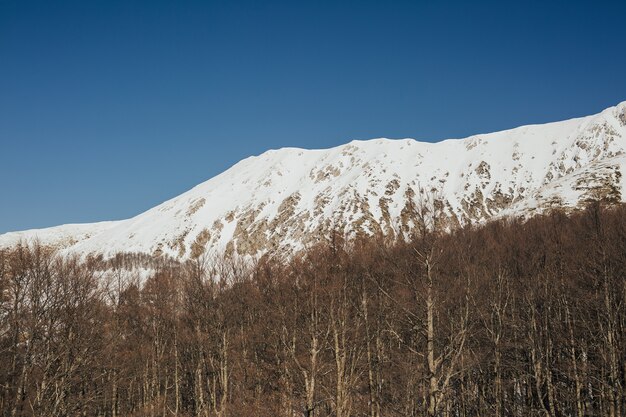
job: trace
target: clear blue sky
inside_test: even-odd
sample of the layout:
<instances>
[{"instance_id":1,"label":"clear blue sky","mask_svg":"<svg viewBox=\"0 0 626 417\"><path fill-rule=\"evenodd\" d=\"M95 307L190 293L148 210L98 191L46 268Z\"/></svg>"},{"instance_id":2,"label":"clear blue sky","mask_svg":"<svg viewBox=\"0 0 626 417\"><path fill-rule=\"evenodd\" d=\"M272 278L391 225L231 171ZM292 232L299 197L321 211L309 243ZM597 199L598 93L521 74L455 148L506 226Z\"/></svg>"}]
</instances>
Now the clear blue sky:
<instances>
[{"instance_id":1,"label":"clear blue sky","mask_svg":"<svg viewBox=\"0 0 626 417\"><path fill-rule=\"evenodd\" d=\"M284 146L312 148L330 147L356 139L383 137L437 140L592 114L626 99L626 1L515 1L475 2L425 1L322 1L248 2L230 1L0 0L0 232L68 223L129 218L221 172L244 157Z\"/></svg>"}]
</instances>

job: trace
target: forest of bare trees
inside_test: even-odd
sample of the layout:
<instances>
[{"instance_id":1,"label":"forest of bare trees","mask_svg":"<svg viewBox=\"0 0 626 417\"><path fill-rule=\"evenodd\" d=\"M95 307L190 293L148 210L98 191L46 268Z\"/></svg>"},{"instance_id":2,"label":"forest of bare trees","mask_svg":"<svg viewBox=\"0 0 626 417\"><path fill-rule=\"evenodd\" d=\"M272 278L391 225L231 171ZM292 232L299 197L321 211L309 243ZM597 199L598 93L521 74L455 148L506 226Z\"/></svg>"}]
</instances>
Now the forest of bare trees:
<instances>
[{"instance_id":1,"label":"forest of bare trees","mask_svg":"<svg viewBox=\"0 0 626 417\"><path fill-rule=\"evenodd\" d=\"M449 416L622 416L626 414L626 208L603 209L594 205L584 212L570 216L555 214L525 221L499 221L477 228L468 227L449 233L418 232L409 243L384 244L375 240L316 247L288 261L264 259L253 265L228 259L210 260L200 258L184 263L150 261L157 271L141 285L123 278L103 280L102 261L63 258L39 246L23 246L0 252L0 410L3 416L290 416L318 417Z\"/></svg>"}]
</instances>

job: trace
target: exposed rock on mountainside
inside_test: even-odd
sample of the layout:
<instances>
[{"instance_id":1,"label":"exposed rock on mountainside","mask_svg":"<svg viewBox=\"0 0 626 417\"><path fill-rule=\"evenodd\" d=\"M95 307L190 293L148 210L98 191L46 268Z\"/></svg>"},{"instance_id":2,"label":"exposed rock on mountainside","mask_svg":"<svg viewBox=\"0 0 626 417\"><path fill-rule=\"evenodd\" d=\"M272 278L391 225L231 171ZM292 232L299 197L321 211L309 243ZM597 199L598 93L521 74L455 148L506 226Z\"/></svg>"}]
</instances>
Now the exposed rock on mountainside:
<instances>
[{"instance_id":1,"label":"exposed rock on mountainside","mask_svg":"<svg viewBox=\"0 0 626 417\"><path fill-rule=\"evenodd\" d=\"M95 253L110 256L120 251L165 254L184 259L197 257L206 252L228 252L254 256L265 252L298 250L337 233L346 238L362 235L376 235L392 239L407 233L414 227L415 209L428 193L441 212L440 225L448 228L503 216L526 216L556 208L571 210L595 200L617 203L624 201L624 169L626 165L626 105L626 101L597 115L541 125L525 126L505 131L434 143L423 143L411 139L355 141L339 147L323 150L309 150L290 148L269 151L259 156L247 158L226 171L183 194L129 220L80 225L68 225L45 229L8 233L0 236L0 246L8 246L23 240L39 239L42 243L57 246L68 252Z\"/></svg>"}]
</instances>

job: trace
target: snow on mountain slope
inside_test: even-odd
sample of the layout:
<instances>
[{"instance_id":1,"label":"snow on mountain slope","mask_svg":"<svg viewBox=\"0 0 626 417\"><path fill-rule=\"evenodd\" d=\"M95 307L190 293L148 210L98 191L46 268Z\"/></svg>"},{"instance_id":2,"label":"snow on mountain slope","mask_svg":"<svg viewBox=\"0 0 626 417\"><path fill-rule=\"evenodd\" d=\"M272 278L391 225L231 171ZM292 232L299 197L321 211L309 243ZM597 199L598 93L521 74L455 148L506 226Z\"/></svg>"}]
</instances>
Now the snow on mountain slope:
<instances>
[{"instance_id":1,"label":"snow on mountain slope","mask_svg":"<svg viewBox=\"0 0 626 417\"><path fill-rule=\"evenodd\" d=\"M35 229L15 232L11 232L0 235L0 247L10 247L26 241L38 241L46 245L60 247L68 247L98 234L116 225L118 221L108 221L103 222L84 224L70 224L42 229Z\"/></svg>"},{"instance_id":2,"label":"snow on mountain slope","mask_svg":"<svg viewBox=\"0 0 626 417\"><path fill-rule=\"evenodd\" d=\"M432 143L423 143L411 139L355 141L331 149L311 150L284 148L243 160L221 174L166 202L128 220L82 225L72 225L0 235L0 246L12 245L18 240L39 239L42 243L58 246L68 252L95 253L110 256L118 252L162 253L185 259L208 252L232 252L251 256L279 250L293 251L320 241L334 231L349 237L365 234L393 237L407 232L412 227L413 211L423 191L436 194L447 227L504 216L526 216L555 207L574 209L591 200L624 201L624 180L622 173L626 165L626 101L596 115L548 124L525 126L500 132Z\"/></svg>"}]
</instances>

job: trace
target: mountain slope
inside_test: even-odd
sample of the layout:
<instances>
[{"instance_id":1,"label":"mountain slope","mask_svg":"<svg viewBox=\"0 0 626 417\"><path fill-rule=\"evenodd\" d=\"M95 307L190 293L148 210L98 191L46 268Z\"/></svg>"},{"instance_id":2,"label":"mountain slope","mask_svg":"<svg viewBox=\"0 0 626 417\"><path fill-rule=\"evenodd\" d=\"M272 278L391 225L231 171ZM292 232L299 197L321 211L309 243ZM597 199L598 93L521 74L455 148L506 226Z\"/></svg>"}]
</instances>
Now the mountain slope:
<instances>
[{"instance_id":1,"label":"mountain slope","mask_svg":"<svg viewBox=\"0 0 626 417\"><path fill-rule=\"evenodd\" d=\"M58 246L69 252L98 253L108 256L121 252L163 253L182 258L195 257L206 251L257 255L268 251L285 250L292 251L317 242L335 231L347 237L363 234L393 237L411 230L414 209L422 192L435 195L446 227L508 215L525 216L555 207L576 208L591 200L624 201L624 179L622 173L626 167L626 101L596 115L548 124L525 126L500 132L432 143L423 143L411 139L355 141L327 150L279 149L243 160L221 174L129 220L81 225L72 225L0 235L0 246L12 245L21 240L39 239L42 243Z\"/></svg>"}]
</instances>

